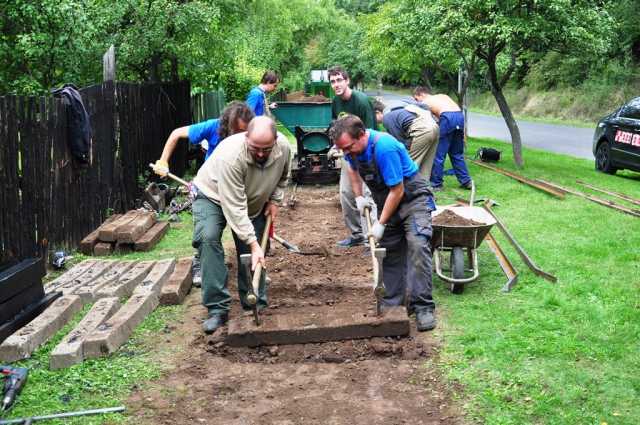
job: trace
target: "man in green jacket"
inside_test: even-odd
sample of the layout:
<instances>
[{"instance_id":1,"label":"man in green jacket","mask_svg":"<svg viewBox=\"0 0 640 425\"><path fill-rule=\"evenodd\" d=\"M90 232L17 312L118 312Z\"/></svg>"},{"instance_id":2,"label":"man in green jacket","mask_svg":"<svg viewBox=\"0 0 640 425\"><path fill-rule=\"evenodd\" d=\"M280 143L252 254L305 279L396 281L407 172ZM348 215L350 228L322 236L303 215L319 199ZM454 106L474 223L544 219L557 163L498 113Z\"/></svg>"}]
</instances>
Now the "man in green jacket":
<instances>
[{"instance_id":1,"label":"man in green jacket","mask_svg":"<svg viewBox=\"0 0 640 425\"><path fill-rule=\"evenodd\" d=\"M375 117L372 105L367 95L363 92L349 88L350 79L347 71L338 66L328 69L328 77L335 94L332 103L332 116L334 120L347 115L354 115L360 118L367 129L376 129ZM362 220L357 208L353 189L347 172L348 166L343 158L341 162L340 191L340 200L345 224L351 234L345 239L336 243L340 247L346 248L365 244L365 238ZM371 195L365 184L363 190L364 198L371 200ZM371 213L375 218L375 210Z\"/></svg>"},{"instance_id":2,"label":"man in green jacket","mask_svg":"<svg viewBox=\"0 0 640 425\"><path fill-rule=\"evenodd\" d=\"M228 223L232 231L236 248L238 265L240 254L251 253L253 271L259 262L264 265L265 259L259 241L265 229L265 216L270 215L275 220L286 189L290 163L290 146L285 136L276 132L275 123L270 117L260 116L251 121L246 132L235 134L223 140L198 172L193 182L197 190L197 197L193 204L194 230L193 245L201 251L203 304L207 307L209 317L203 324L204 333L211 333L227 322L231 299L227 286L228 271L224 261L224 253L221 241L223 231ZM251 280L242 267L238 267L238 287L242 308L250 310L246 297ZM264 274L262 275L258 297L258 308L265 308L267 304L267 294Z\"/></svg>"}]
</instances>

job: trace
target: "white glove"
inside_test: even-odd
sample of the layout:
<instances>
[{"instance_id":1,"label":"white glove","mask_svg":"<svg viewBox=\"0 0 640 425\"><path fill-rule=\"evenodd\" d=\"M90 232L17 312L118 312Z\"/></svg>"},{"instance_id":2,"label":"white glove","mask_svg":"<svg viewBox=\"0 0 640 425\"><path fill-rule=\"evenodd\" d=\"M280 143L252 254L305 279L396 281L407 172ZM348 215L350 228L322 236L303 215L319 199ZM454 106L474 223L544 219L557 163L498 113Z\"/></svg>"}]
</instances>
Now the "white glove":
<instances>
[{"instance_id":1,"label":"white glove","mask_svg":"<svg viewBox=\"0 0 640 425\"><path fill-rule=\"evenodd\" d=\"M153 169L154 173L160 176L165 177L166 177L169 172L169 166L167 162L162 160L157 160L155 164L153 165Z\"/></svg>"},{"instance_id":2,"label":"white glove","mask_svg":"<svg viewBox=\"0 0 640 425\"><path fill-rule=\"evenodd\" d=\"M376 241L377 242L378 242L382 239L386 226L385 224L381 224L377 220L373 225L371 229L369 229L369 236L373 236Z\"/></svg>"},{"instance_id":3,"label":"white glove","mask_svg":"<svg viewBox=\"0 0 640 425\"><path fill-rule=\"evenodd\" d=\"M355 199L358 212L359 210L360 215L364 216L365 214L365 208L367 207L371 208L371 205L369 201L365 197L361 196L357 196Z\"/></svg>"},{"instance_id":4,"label":"white glove","mask_svg":"<svg viewBox=\"0 0 640 425\"><path fill-rule=\"evenodd\" d=\"M341 152L334 146L331 147L327 154L327 157L330 159L338 158L343 156Z\"/></svg>"}]
</instances>

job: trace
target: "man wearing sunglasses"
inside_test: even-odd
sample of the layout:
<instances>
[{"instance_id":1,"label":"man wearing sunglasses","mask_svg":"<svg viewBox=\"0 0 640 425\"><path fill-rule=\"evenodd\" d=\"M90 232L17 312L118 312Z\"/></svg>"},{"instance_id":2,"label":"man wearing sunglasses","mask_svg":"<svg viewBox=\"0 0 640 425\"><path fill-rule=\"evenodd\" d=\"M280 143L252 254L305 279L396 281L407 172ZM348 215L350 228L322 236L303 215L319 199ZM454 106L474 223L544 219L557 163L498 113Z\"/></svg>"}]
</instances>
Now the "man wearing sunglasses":
<instances>
[{"instance_id":1,"label":"man wearing sunglasses","mask_svg":"<svg viewBox=\"0 0 640 425\"><path fill-rule=\"evenodd\" d=\"M208 310L208 318L203 325L204 333L211 333L228 321L231 298L227 285L228 272L224 259L224 253L221 241L223 231L227 224L231 227L237 254L237 264L240 264L240 254L251 253L253 271L258 263L265 263L264 253L258 242L265 231L266 215L271 215L274 222L286 188L290 163L290 146L285 136L276 132L275 122L270 117L258 116L249 123L247 131L230 136L221 142L211 156L200 169L193 182L197 190L197 195L193 205L194 229L193 245L201 251L202 275L202 291L203 303ZM238 289L243 309L250 310L246 297L251 280L242 267L238 267ZM267 308L267 290L264 273L261 278L258 299L258 308Z\"/></svg>"},{"instance_id":2,"label":"man wearing sunglasses","mask_svg":"<svg viewBox=\"0 0 640 425\"><path fill-rule=\"evenodd\" d=\"M355 115L361 119L366 128L375 128L375 117L372 105L365 93L351 89L349 85L350 81L347 71L336 65L328 70L329 81L336 95L332 102L332 118L336 119L348 114ZM340 191L340 200L345 224L351 234L345 239L336 243L340 247L347 248L365 244L365 239L362 220L357 207L354 191L347 173L347 164L343 158L341 162ZM370 200L370 193L365 184L363 192L364 200Z\"/></svg>"}]
</instances>

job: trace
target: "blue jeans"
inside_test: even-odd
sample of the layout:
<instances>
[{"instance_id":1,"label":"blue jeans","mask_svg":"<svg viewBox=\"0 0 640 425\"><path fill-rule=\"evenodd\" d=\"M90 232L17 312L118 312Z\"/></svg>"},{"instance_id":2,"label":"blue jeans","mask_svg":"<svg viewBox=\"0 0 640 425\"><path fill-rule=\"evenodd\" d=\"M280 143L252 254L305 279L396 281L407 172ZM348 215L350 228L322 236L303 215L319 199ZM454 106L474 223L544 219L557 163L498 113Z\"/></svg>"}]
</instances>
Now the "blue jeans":
<instances>
[{"instance_id":1,"label":"blue jeans","mask_svg":"<svg viewBox=\"0 0 640 425\"><path fill-rule=\"evenodd\" d=\"M458 181L461 185L467 184L471 179L464 158L464 116L460 110L455 112L443 112L440 116L440 131L438 147L436 153L431 174L430 182L433 187L438 187L443 186L444 164L447 154L448 154Z\"/></svg>"}]
</instances>

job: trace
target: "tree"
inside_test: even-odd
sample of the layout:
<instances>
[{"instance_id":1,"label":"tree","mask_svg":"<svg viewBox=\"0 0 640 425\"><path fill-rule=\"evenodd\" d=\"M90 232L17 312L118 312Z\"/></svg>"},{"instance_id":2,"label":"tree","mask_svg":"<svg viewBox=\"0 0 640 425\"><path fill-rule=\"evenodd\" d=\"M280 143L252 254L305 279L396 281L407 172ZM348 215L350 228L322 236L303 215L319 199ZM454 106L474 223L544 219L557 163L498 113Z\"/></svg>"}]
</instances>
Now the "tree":
<instances>
[{"instance_id":1,"label":"tree","mask_svg":"<svg viewBox=\"0 0 640 425\"><path fill-rule=\"evenodd\" d=\"M508 82L526 54L533 51L581 51L585 54L596 54L607 47L607 32L601 27L608 16L605 12L587 1L559 0L536 1L508 0L495 1L489 0L442 0L429 3L415 2L417 15L434 24L428 30L437 37L441 43L455 49L463 49L470 52L485 65L487 82L504 118L511 135L515 162L518 167L524 166L519 129L503 93L503 89Z\"/></svg>"}]
</instances>

